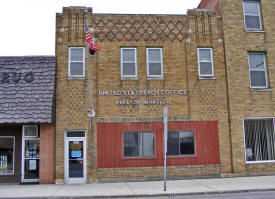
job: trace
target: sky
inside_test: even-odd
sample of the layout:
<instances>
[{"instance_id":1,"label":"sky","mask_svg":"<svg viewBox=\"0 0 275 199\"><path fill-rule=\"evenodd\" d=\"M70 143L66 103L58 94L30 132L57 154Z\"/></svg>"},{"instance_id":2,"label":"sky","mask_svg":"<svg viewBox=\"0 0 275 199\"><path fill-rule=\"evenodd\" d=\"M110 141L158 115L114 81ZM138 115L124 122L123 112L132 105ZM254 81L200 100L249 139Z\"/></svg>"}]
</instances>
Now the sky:
<instances>
[{"instance_id":1,"label":"sky","mask_svg":"<svg viewBox=\"0 0 275 199\"><path fill-rule=\"evenodd\" d=\"M62 7L77 6L81 6L92 7L94 13L137 14L186 14L187 9L192 9L197 7L200 1L200 0L131 0L52 0L0 0L0 56L15 56L38 55L55 55L55 19L56 13L62 13Z\"/></svg>"}]
</instances>

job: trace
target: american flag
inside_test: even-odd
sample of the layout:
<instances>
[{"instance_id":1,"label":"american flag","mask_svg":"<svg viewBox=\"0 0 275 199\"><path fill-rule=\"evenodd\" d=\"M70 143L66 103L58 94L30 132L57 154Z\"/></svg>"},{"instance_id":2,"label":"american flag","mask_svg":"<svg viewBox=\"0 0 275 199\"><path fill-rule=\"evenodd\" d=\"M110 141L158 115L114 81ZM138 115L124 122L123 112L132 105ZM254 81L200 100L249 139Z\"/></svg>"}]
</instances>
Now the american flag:
<instances>
[{"instance_id":1,"label":"american flag","mask_svg":"<svg viewBox=\"0 0 275 199\"><path fill-rule=\"evenodd\" d=\"M93 54L95 53L93 52L97 52L100 51L100 47L96 45L90 34L88 27L88 25L86 22L86 40L89 46L90 53Z\"/></svg>"}]
</instances>

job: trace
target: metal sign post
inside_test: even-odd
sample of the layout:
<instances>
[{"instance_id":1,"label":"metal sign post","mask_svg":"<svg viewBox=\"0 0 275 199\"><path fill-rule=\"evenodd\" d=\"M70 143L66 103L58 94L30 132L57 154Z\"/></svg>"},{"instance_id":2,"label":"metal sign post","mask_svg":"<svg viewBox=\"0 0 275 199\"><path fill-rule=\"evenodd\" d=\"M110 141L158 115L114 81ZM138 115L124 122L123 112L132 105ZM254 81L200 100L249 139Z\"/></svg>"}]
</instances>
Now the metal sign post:
<instances>
[{"instance_id":1,"label":"metal sign post","mask_svg":"<svg viewBox=\"0 0 275 199\"><path fill-rule=\"evenodd\" d=\"M166 164L167 148L167 119L168 121L167 117L168 107L166 106L164 106L163 116L164 130L164 191L168 190L166 188Z\"/></svg>"}]
</instances>

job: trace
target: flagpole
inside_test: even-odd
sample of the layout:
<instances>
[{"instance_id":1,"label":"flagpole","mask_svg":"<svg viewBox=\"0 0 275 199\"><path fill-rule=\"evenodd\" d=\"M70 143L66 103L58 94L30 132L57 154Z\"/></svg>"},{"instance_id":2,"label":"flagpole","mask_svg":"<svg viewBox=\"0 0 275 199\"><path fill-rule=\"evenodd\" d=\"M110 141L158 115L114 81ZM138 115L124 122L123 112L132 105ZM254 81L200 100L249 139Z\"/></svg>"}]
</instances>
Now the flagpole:
<instances>
[{"instance_id":1,"label":"flagpole","mask_svg":"<svg viewBox=\"0 0 275 199\"><path fill-rule=\"evenodd\" d=\"M92 76L91 71L90 57L89 52L89 46L87 42L86 43L86 55L87 59L88 75L88 87L89 103L89 114L88 114L91 119L94 115L94 112L92 106L92 93L91 76ZM86 25L88 25L88 11L86 8L85 13L85 17Z\"/></svg>"}]
</instances>

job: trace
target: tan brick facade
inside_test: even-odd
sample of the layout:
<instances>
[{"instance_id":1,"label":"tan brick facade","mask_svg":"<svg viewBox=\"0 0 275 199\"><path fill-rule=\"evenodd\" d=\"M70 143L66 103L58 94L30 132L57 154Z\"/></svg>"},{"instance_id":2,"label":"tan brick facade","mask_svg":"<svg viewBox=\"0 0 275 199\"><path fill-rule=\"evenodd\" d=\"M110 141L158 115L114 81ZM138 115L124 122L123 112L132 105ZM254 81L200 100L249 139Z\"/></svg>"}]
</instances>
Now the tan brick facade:
<instances>
[{"instance_id":1,"label":"tan brick facade","mask_svg":"<svg viewBox=\"0 0 275 199\"><path fill-rule=\"evenodd\" d=\"M68 78L68 47L75 46L85 46L85 8L64 8L62 14L57 14L56 37L57 72L56 131L56 176L57 182L63 182L64 176L64 131L69 130L85 130L87 134L87 178L88 182L96 181L152 179L158 179L162 177L162 167L134 167L112 168L98 168L97 161L97 156L100 151L97 147L98 135L97 124L104 122L117 122L136 123L145 122L150 123L162 121L163 104L144 105L143 101L169 101L168 109L169 121L218 121L218 132L220 164L211 165L202 165L196 164L185 166L168 166L168 177L179 178L184 176L207 175L212 175L231 172L231 160L230 141L228 121L225 65L222 38L221 21L216 16L215 12L209 11L190 10L186 16L182 15L123 15L93 14L90 8L88 14L89 27L94 29L94 35L97 44L101 47L101 51L95 55L89 57L92 70L92 98L96 116L92 121L90 126L90 120L87 114L89 110L87 57L85 68L85 78L79 79ZM120 47L135 47L137 51L137 79L122 80L120 69ZM161 47L163 52L163 79L151 79L147 77L146 68L146 47ZM213 49L214 73L214 78L198 78L197 47L208 47ZM144 90L154 91L161 90L165 94L159 95L144 95L137 93ZM119 95L99 94L110 90L131 92L131 94ZM122 105L116 104L121 101L140 101L139 105L126 104Z\"/></svg>"},{"instance_id":2,"label":"tan brick facade","mask_svg":"<svg viewBox=\"0 0 275 199\"><path fill-rule=\"evenodd\" d=\"M274 105L275 99L273 95L274 89L274 72L275 60L274 56L275 50L274 41L275 43L274 28L274 18L273 13L275 9L274 1L270 0L260 0L261 18L263 26L263 31L249 31L245 29L244 23L243 6L241 0L222 0L221 9L223 21L224 37L227 70L230 118L232 141L233 167L233 172L241 173L246 172L275 172L275 165L271 163L267 164L245 164L245 158L243 124L243 119L257 117L274 117L275 110ZM258 90L250 88L250 83L248 59L248 52L264 52L266 56L266 61L268 80L268 89L264 89Z\"/></svg>"}]
</instances>

